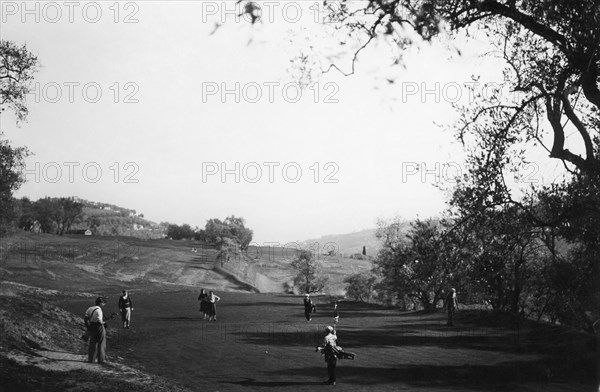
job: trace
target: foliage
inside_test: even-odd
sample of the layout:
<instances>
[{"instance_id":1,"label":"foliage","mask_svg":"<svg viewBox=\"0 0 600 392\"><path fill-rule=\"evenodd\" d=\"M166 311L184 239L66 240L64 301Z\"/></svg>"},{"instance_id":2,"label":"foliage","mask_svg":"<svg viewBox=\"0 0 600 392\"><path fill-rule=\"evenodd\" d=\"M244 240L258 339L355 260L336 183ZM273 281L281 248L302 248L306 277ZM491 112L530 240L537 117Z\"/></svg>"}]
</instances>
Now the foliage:
<instances>
[{"instance_id":1,"label":"foliage","mask_svg":"<svg viewBox=\"0 0 600 392\"><path fill-rule=\"evenodd\" d=\"M24 177L22 175L22 171L24 167L24 159L28 154L28 149L21 147L15 148L9 145L8 141L0 139L0 235L4 234L9 231L14 227L14 223L17 217L16 206L12 196L13 192L18 189L24 181Z\"/></svg>"},{"instance_id":2,"label":"foliage","mask_svg":"<svg viewBox=\"0 0 600 392\"><path fill-rule=\"evenodd\" d=\"M352 74L365 48L380 39L399 48L392 64L401 64L404 49L427 42L442 42L460 36L487 40L490 50L487 54L504 64L504 81L498 88L479 93L472 90L469 105L455 104L460 120L450 127L467 152L464 175L453 190L450 202L452 220L447 223L415 222L406 240L399 235L399 225L383 226L381 236L384 246L377 259L377 271L382 277L377 289L384 298L400 301L408 297L416 298L426 307L434 303L443 275L450 276L475 298L488 301L497 309L525 310L567 325L590 330L594 320L600 319L600 154L600 5L597 0L395 0L325 1L327 29L340 39L340 47L351 48L351 73L343 72L337 64L331 64L324 72L334 69L346 75ZM531 161L535 151L541 149L566 168L564 178L546 186L535 186L517 196L505 180ZM568 242L566 252L557 248Z\"/></svg>"},{"instance_id":3,"label":"foliage","mask_svg":"<svg viewBox=\"0 0 600 392\"><path fill-rule=\"evenodd\" d=\"M27 51L25 44L20 48L10 41L0 39L0 117L7 107L13 110L17 117L17 123L24 120L28 113L24 98L30 89L30 84L37 66L37 58ZM0 236L12 230L18 217L17 206L12 196L13 192L18 189L24 180L22 173L24 166L24 159L30 154L25 147L12 147L7 140L2 139L3 135L0 130Z\"/></svg>"},{"instance_id":4,"label":"foliage","mask_svg":"<svg viewBox=\"0 0 600 392\"><path fill-rule=\"evenodd\" d=\"M412 301L418 303L426 310L434 309L439 300L443 297L444 288L448 287L453 279L453 273L457 270L461 260L457 260L452 243L445 238L446 224L437 220L430 219L422 221L418 219L412 223L409 231L403 237L397 232L400 222L393 222L389 224L380 221L377 236L383 240L383 247L375 261L375 271L382 277L376 288L380 295L392 302L402 302L407 298Z\"/></svg>"},{"instance_id":5,"label":"foliage","mask_svg":"<svg viewBox=\"0 0 600 392\"><path fill-rule=\"evenodd\" d=\"M600 53L600 3L595 0L570 1L556 0L371 0L363 2L342 1L340 7L333 7L328 19L335 28L360 42L360 47L353 55L353 69L361 51L374 40L381 38L394 43L401 49L396 63L401 63L401 51L415 43L415 36L406 32L413 31L425 41L432 41L461 34L485 36L491 47L489 54L505 64L504 83L495 90L485 94L473 92L474 99L466 106L456 105L461 119L450 127L468 151L467 172L456 187L451 202L458 226L466 225L464 240L471 243L472 256L467 268L478 280L473 290L481 292L498 308L508 307L515 312L523 295L542 307L536 311L555 315L560 322L578 327L599 318L600 300L598 279L600 272L598 253L600 218ZM535 189L524 197L516 198L505 181L540 147L546 150L550 158L562 162L568 174L562 182ZM575 250L559 256L553 247L557 239L570 241ZM536 281L545 289L533 295L521 292ZM572 282L560 283L560 274L572 277ZM582 146L578 150L568 149L576 142ZM510 217L521 223L521 227L515 227ZM404 277L410 276L410 271L404 271ZM397 255L406 259L412 255ZM550 129L549 139L544 133ZM334 63L330 68L340 69ZM502 94L507 91L520 94Z\"/></svg>"},{"instance_id":6,"label":"foliage","mask_svg":"<svg viewBox=\"0 0 600 392\"><path fill-rule=\"evenodd\" d=\"M184 224L180 226L175 224L169 224L166 233L167 237L176 240L186 239L190 239L194 238L194 231L189 224Z\"/></svg>"},{"instance_id":7,"label":"foliage","mask_svg":"<svg viewBox=\"0 0 600 392\"><path fill-rule=\"evenodd\" d=\"M223 221L219 219L209 219L205 225L204 234L207 241L219 244L223 241L223 238L229 238L236 241L243 250L247 248L252 239L253 233L251 229L245 227L245 221L242 217L238 217L231 215Z\"/></svg>"},{"instance_id":8,"label":"foliage","mask_svg":"<svg viewBox=\"0 0 600 392\"><path fill-rule=\"evenodd\" d=\"M133 210L106 203L89 201L75 197L67 198L45 198L34 201L24 197L17 201L18 211L18 228L25 230L35 230L39 223L41 232L50 233L65 234L82 233L89 229L95 235L114 235L131 236L141 238L162 238L167 228L144 219Z\"/></svg>"},{"instance_id":9,"label":"foliage","mask_svg":"<svg viewBox=\"0 0 600 392\"><path fill-rule=\"evenodd\" d=\"M20 212L19 227L28 230L31 228L36 220L40 223L42 232L62 235L69 232L74 224L82 217L83 204L72 198L53 198L47 197L32 203L29 199L24 198L19 201Z\"/></svg>"},{"instance_id":10,"label":"foliage","mask_svg":"<svg viewBox=\"0 0 600 392\"><path fill-rule=\"evenodd\" d=\"M464 258L469 277L468 284L463 286L463 290L478 294L476 298L481 302L489 303L494 309L506 310L515 314L532 306L525 300L535 293L533 282L540 277L540 268L550 259L551 255L542 239L544 231L532 225L525 213L517 207L507 205L494 210L484 209L476 213L464 209L462 217L469 217L459 223L464 234L463 241Z\"/></svg>"},{"instance_id":11,"label":"foliage","mask_svg":"<svg viewBox=\"0 0 600 392\"><path fill-rule=\"evenodd\" d=\"M294 279L294 286L299 287L302 292L307 293L319 292L324 288L328 280L326 276L318 274L317 266L312 252L308 250L300 250L295 259L291 262L291 266L299 272Z\"/></svg>"},{"instance_id":12,"label":"foliage","mask_svg":"<svg viewBox=\"0 0 600 392\"><path fill-rule=\"evenodd\" d=\"M359 273L346 277L343 282L346 284L346 296L347 296L355 300L366 302L370 302L373 296L373 292L375 283L377 278L374 274L370 273Z\"/></svg>"},{"instance_id":13,"label":"foliage","mask_svg":"<svg viewBox=\"0 0 600 392\"><path fill-rule=\"evenodd\" d=\"M26 96L30 91L30 85L38 66L38 62L37 57L30 53L24 45L20 47L8 40L0 40L0 112L4 112L7 107L13 110L17 117L18 122L25 120L28 114L28 110L25 104Z\"/></svg>"},{"instance_id":14,"label":"foliage","mask_svg":"<svg viewBox=\"0 0 600 392\"><path fill-rule=\"evenodd\" d=\"M222 268L229 260L232 255L238 255L240 248L236 240L227 237L223 237L218 244L218 248L217 259L220 263Z\"/></svg>"}]
</instances>

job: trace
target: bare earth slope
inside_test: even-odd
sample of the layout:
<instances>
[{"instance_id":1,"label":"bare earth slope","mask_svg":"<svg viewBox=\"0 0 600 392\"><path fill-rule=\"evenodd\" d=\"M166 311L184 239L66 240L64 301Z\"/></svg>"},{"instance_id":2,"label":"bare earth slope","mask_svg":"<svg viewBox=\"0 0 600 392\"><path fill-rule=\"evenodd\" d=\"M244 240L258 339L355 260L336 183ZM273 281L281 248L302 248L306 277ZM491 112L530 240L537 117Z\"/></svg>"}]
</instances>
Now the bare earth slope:
<instances>
[{"instance_id":1,"label":"bare earth slope","mask_svg":"<svg viewBox=\"0 0 600 392\"><path fill-rule=\"evenodd\" d=\"M227 291L255 291L251 283L239 281L230 273L219 268L216 258L216 251L212 249L204 249L200 252L191 252L194 242L161 240L145 240L129 237L115 237L59 236L44 234L20 233L14 237L0 238L0 278L21 282L35 286L65 290L86 287L97 290L118 285L129 287L139 285L154 286L172 285L176 287L210 287L216 290Z\"/></svg>"},{"instance_id":2,"label":"bare earth slope","mask_svg":"<svg viewBox=\"0 0 600 392\"><path fill-rule=\"evenodd\" d=\"M64 293L3 281L0 286L0 391L124 391L185 391L186 389L156 376L125 365L123 358L114 355L111 362L105 365L91 364L87 362L86 345L79 337L84 331L81 317L49 303L63 297ZM85 294L79 294L87 301L92 300ZM109 340L115 333L109 329ZM71 293L70 298L78 297Z\"/></svg>"}]
</instances>

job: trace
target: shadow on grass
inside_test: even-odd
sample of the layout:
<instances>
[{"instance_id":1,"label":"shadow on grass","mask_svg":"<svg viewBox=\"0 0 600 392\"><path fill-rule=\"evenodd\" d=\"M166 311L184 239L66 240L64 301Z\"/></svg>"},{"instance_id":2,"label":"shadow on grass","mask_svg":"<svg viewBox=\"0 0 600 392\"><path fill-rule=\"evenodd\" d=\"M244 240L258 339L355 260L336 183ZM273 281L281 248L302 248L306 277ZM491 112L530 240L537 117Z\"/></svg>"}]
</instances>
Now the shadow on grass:
<instances>
[{"instance_id":1,"label":"shadow on grass","mask_svg":"<svg viewBox=\"0 0 600 392\"><path fill-rule=\"evenodd\" d=\"M294 306L287 303L277 302L249 302L245 303L234 303L229 306L241 307L260 306L260 307L265 306L282 307L293 308Z\"/></svg>"},{"instance_id":2,"label":"shadow on grass","mask_svg":"<svg viewBox=\"0 0 600 392\"><path fill-rule=\"evenodd\" d=\"M468 365L460 366L410 365L386 368L382 367L347 366L346 365L338 366L336 373L339 384L370 386L387 383L406 384L421 388L436 388L442 387L460 389L467 387L474 388L479 391L509 391L521 388L524 383L539 383L540 387L549 382L543 365L533 362L507 362L493 366ZM286 370L285 375L292 379L313 374L317 376L326 374L325 366L321 367L309 367ZM571 387L575 383L564 380L555 380ZM593 383L588 383L578 380L576 384L581 385L593 385ZM272 375L282 375L281 371ZM241 385L257 385L257 384L239 384Z\"/></svg>"},{"instance_id":3,"label":"shadow on grass","mask_svg":"<svg viewBox=\"0 0 600 392\"><path fill-rule=\"evenodd\" d=\"M179 316L167 317L163 317L157 316L159 317L154 317L155 320L166 321L202 321L201 315L194 317Z\"/></svg>"},{"instance_id":4,"label":"shadow on grass","mask_svg":"<svg viewBox=\"0 0 600 392\"><path fill-rule=\"evenodd\" d=\"M275 387L298 386L323 385L323 382L304 382L282 381L259 381L255 379L247 379L242 381L221 381L218 383L225 384L230 384L243 386L254 387Z\"/></svg>"},{"instance_id":5,"label":"shadow on grass","mask_svg":"<svg viewBox=\"0 0 600 392\"><path fill-rule=\"evenodd\" d=\"M401 327L395 330L383 330L377 329L363 330L338 328L338 336L341 345L351 347L355 349L366 348L370 349L394 346L400 347L415 346L433 346L447 349L457 348L507 352L512 353L519 353L518 336L510 334L503 335L491 334L484 334L471 331L460 333L453 331L430 331L424 327L420 329L416 327L408 329ZM294 346L311 345L315 343L320 343L324 335L323 330L324 324L310 324L302 325L296 324L258 323L246 326L243 330L234 332L243 341L259 344L270 344L281 343Z\"/></svg>"}]
</instances>

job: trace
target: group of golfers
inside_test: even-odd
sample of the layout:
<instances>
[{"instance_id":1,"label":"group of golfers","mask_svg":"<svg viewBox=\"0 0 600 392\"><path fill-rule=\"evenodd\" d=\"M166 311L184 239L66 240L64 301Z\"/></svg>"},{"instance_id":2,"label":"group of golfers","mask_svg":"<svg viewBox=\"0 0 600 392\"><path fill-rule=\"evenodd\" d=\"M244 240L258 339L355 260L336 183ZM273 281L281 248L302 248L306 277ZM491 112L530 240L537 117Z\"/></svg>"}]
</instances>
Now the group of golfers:
<instances>
[{"instance_id":1,"label":"group of golfers","mask_svg":"<svg viewBox=\"0 0 600 392\"><path fill-rule=\"evenodd\" d=\"M96 359L99 364L105 363L106 357L106 322L114 317L118 313L113 313L109 316L105 316L102 309L107 303L105 297L98 297L95 302L95 305L88 308L85 313L84 320L88 333L88 362L93 363ZM131 312L133 311L133 303L128 293L125 289L120 297L118 303L123 329L130 329Z\"/></svg>"},{"instance_id":2,"label":"group of golfers","mask_svg":"<svg viewBox=\"0 0 600 392\"><path fill-rule=\"evenodd\" d=\"M114 313L109 316L104 316L102 310L107 300L103 297L98 297L95 302L95 306L91 306L86 310L84 320L89 334L88 362L93 363L96 359L99 364L106 362L106 321L113 318L118 313ZM327 326L322 344L314 350L322 353L327 364L328 380L323 383L330 385L336 385L336 377L335 372L338 359L355 359L355 353L345 352L337 343L337 333L335 329L340 317L337 300L335 300L333 314L333 326ZM216 304L220 299L212 290L208 293L202 288L198 299L200 303L200 310L203 314L203 318L212 321L216 321ZM133 304L128 292L124 289L118 303L123 328L129 329ZM452 288L445 299L445 306L448 312L448 326L453 325L453 315L458 306L456 290ZM317 311L316 305L311 299L309 294L305 294L303 300L305 317L308 323L312 321L312 313Z\"/></svg>"}]
</instances>

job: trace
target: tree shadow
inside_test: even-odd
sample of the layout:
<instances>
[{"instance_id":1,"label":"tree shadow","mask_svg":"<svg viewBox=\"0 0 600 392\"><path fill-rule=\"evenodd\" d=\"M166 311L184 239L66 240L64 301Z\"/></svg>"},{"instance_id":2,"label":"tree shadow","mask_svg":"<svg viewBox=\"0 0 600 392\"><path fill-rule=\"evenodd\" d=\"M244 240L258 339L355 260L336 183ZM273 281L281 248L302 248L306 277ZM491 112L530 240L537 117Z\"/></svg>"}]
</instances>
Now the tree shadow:
<instances>
[{"instance_id":1,"label":"tree shadow","mask_svg":"<svg viewBox=\"0 0 600 392\"><path fill-rule=\"evenodd\" d=\"M250 378L248 378L242 381L221 381L218 383L225 384L231 384L249 387L276 387L299 386L323 385L323 382L305 382L297 381L299 382L289 381L260 381Z\"/></svg>"},{"instance_id":2,"label":"tree shadow","mask_svg":"<svg viewBox=\"0 0 600 392\"><path fill-rule=\"evenodd\" d=\"M176 316L171 317L159 316L157 317L153 317L154 320L167 321L202 321L202 319L197 317Z\"/></svg>"},{"instance_id":3,"label":"tree shadow","mask_svg":"<svg viewBox=\"0 0 600 392\"><path fill-rule=\"evenodd\" d=\"M294 306L287 303L277 302L249 302L245 303L235 303L230 306L234 306L245 307L257 306L261 307L264 306L283 307L287 307L289 308Z\"/></svg>"},{"instance_id":4,"label":"tree shadow","mask_svg":"<svg viewBox=\"0 0 600 392\"><path fill-rule=\"evenodd\" d=\"M402 384L407 384L413 387L434 389L440 387L457 389L472 388L479 391L509 391L519 389L526 383L539 383L540 387L549 381L543 365L535 362L527 362L513 361L490 366L465 364L461 366L439 365L406 365L394 367L372 367L343 365L337 367L336 374L339 382L345 384L352 384L366 387L385 383ZM325 374L325 366L321 367L309 367L285 370L289 378L304 377L309 374ZM592 380L578 380L576 384L585 385L594 385ZM572 387L573 382L565 380L556 381ZM279 375L282 373L268 372Z\"/></svg>"}]
</instances>

